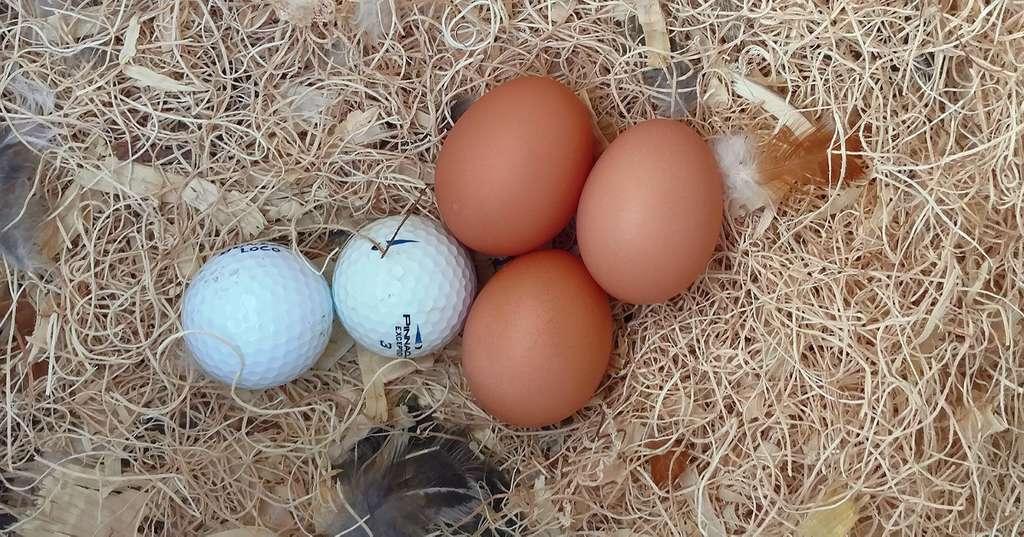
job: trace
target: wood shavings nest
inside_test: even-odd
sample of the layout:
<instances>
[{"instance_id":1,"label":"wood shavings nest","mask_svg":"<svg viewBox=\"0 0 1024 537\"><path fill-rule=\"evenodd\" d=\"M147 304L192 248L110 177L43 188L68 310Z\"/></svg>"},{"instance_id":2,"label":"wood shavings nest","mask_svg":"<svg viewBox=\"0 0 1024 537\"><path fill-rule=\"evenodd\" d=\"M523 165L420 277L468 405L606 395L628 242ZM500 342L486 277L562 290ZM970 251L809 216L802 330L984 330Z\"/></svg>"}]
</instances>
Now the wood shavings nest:
<instances>
[{"instance_id":1,"label":"wood shavings nest","mask_svg":"<svg viewBox=\"0 0 1024 537\"><path fill-rule=\"evenodd\" d=\"M58 466L72 472L114 456L132 481L113 495L136 494L116 520L142 535L198 535L260 527L282 537L314 534L332 489L331 463L375 424L401 429L416 421L401 403L412 396L444 422L460 426L512 477L514 488L495 524L521 535L667 536L672 535L1014 535L1024 526L1021 489L1024 417L1024 195L1021 97L1024 79L1014 41L1024 22L1007 3L847 3L838 11L805 2L699 4L570 0L536 2L389 2L392 12L374 11L381 32L360 24L354 2L92 2L80 9L54 0L19 13L19 2L0 4L0 58L17 58L0 69L0 121L27 119L9 98L8 81L20 75L54 89L56 110L45 119L60 141L42 153L35 188L57 230L53 269L45 278L2 268L0 372L0 509L29 526L61 473L27 484L19 479L45 452L73 454ZM373 364L341 338L314 370L279 390L232 394L191 367L181 354L178 314L183 289L210 253L251 238L291 244L323 267L332 259L340 234L376 217L411 211L434 214L432 166L456 105L519 73L552 74L572 87L594 112L595 136L604 144L637 121L689 107L684 120L709 139L740 133L762 141L787 120L737 79L755 82L810 122L857 134L868 174L801 189L728 213L719 252L693 289L664 305L618 306L614 367L593 403L563 427L526 434L494 424L470 400L459 371L457 344L425 365L410 364L365 391ZM685 471L650 470L677 459L668 446L685 450ZM639 40L626 34L630 16L645 28ZM686 65L659 78L650 69Z\"/></svg>"}]
</instances>

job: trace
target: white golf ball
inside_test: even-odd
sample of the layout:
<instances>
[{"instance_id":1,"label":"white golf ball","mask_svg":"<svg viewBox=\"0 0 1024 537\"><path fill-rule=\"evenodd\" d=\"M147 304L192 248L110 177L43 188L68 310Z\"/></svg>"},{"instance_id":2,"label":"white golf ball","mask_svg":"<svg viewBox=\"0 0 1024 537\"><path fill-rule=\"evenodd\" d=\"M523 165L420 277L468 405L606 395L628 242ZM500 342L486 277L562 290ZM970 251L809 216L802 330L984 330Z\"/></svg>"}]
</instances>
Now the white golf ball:
<instances>
[{"instance_id":1,"label":"white golf ball","mask_svg":"<svg viewBox=\"0 0 1024 537\"><path fill-rule=\"evenodd\" d=\"M365 347L379 354L398 358L411 358L440 350L459 332L467 315L476 290L476 277L473 265L465 249L436 222L428 218L412 215L403 223L403 216L385 217L365 227L346 244L338 260L333 279L334 302L339 318L353 339ZM386 252L384 256L377 245L382 246Z\"/></svg>"},{"instance_id":2,"label":"white golf ball","mask_svg":"<svg viewBox=\"0 0 1024 537\"><path fill-rule=\"evenodd\" d=\"M234 247L208 261L200 270L184 294L182 316L186 344L200 366L211 376L225 383L246 389L265 389L285 384L308 370L324 351L331 334L333 315L331 292L325 279L313 269L304 256L280 245L268 243L254 243Z\"/></svg>"}]
</instances>

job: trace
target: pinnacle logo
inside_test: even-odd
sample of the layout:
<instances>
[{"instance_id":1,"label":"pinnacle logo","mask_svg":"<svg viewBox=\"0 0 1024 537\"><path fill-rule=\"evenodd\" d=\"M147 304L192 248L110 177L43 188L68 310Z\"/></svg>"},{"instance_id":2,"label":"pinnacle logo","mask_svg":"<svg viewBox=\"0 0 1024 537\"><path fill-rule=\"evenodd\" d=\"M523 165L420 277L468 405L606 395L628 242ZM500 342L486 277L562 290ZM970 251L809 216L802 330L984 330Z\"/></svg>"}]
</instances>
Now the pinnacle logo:
<instances>
[{"instance_id":1,"label":"pinnacle logo","mask_svg":"<svg viewBox=\"0 0 1024 537\"><path fill-rule=\"evenodd\" d=\"M421 350L423 347L423 339L418 322L415 326L415 330L413 333L413 324L410 314L402 314L402 323L394 326L394 342L379 341L381 348L389 350L397 358L410 358L414 350Z\"/></svg>"}]
</instances>

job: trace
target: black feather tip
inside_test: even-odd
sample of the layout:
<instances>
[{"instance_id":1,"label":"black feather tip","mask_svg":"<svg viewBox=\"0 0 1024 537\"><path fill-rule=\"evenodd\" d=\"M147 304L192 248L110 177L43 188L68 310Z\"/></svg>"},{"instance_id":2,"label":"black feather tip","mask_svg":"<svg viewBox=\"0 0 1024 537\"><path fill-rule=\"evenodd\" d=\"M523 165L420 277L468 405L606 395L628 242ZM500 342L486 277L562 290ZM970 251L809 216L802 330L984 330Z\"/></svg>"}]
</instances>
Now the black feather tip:
<instances>
[{"instance_id":1,"label":"black feather tip","mask_svg":"<svg viewBox=\"0 0 1024 537\"><path fill-rule=\"evenodd\" d=\"M339 477L343 499L341 508L325 529L328 536L365 537L422 537L441 528L453 529L464 534L493 535L485 523L486 504L497 489L507 490L508 482L498 469L474 453L468 443L459 436L437 433L422 435L399 432L385 436L373 435L358 444L352 455L341 465Z\"/></svg>"}]
</instances>

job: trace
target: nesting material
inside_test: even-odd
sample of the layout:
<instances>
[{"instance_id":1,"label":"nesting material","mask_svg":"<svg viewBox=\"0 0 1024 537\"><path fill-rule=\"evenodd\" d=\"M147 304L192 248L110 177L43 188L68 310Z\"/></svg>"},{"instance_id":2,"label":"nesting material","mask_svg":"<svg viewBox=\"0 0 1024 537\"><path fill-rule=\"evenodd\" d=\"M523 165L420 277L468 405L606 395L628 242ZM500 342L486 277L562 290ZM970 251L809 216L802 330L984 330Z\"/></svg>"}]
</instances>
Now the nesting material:
<instances>
[{"instance_id":1,"label":"nesting material","mask_svg":"<svg viewBox=\"0 0 1024 537\"><path fill-rule=\"evenodd\" d=\"M0 267L0 284L12 299L0 301L0 512L13 513L24 528L57 522L69 500L95 514L121 506L133 536L207 535L242 528L266 528L279 537L314 535L335 487L331 466L376 424L400 431L417 423L402 402L414 399L445 425L465 427L479 450L510 476L513 487L490 522L518 535L666 536L693 535L846 535L1015 535L1023 528L1024 424L1024 177L1024 77L1017 47L1024 23L1012 2L844 2L839 10L820 2L446 1L374 1L174 2L48 2L46 8L17 13L23 2L0 2L0 58L17 59L0 67L0 122L40 121L55 132L32 184L55 228L54 269L35 275ZM388 381L342 337L319 367L288 385L264 392L233 393L189 365L181 353L180 300L192 275L213 253L250 238L280 242L320 261L337 258L340 231L407 210L436 216L431 168L458 106L520 73L552 74L586 99L601 143L664 110L644 76L653 61L686 61L695 71L696 102L685 121L708 139L743 132L760 145L784 126L800 137L802 122L836 129L833 147L856 132L866 173L768 199L773 210L729 211L708 272L684 294L662 305L617 307L613 367L593 402L562 426L538 431L511 430L493 422L470 399L458 365L459 344ZM672 50L628 38L624 22L642 4L659 8ZM670 487L650 478L651 458L665 453L666 438L685 446L690 462ZM29 112L14 95L19 77L54 91L52 112ZM122 477L72 481L113 457ZM46 472L36 472L39 453L71 454ZM45 535L80 535L64 527ZM359 18L371 6L380 16Z\"/></svg>"},{"instance_id":2,"label":"nesting material","mask_svg":"<svg viewBox=\"0 0 1024 537\"><path fill-rule=\"evenodd\" d=\"M15 527L16 534L26 537L133 537L145 512L150 493L132 486L133 476L123 476L121 468L122 461L114 457L107 457L96 467L66 461L58 466L49 469L36 486L36 502L34 515Z\"/></svg>"}]
</instances>

